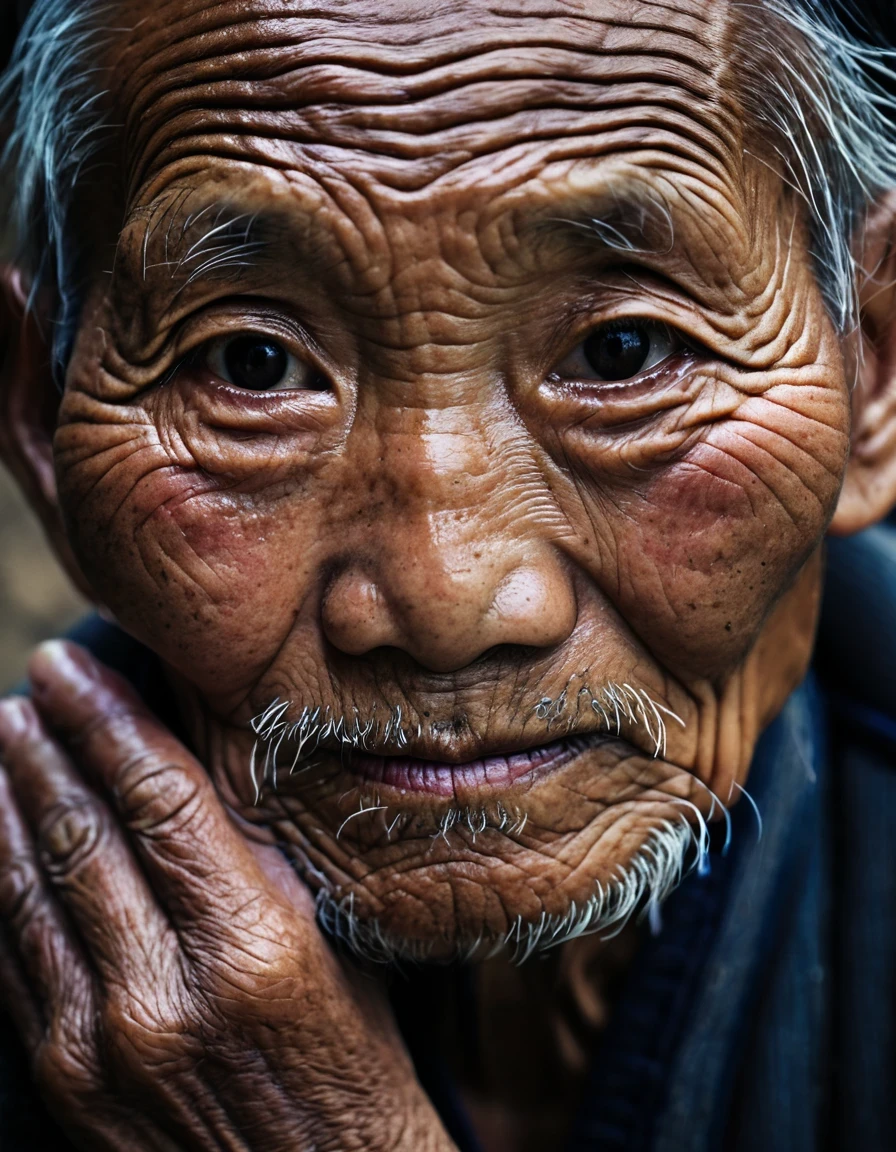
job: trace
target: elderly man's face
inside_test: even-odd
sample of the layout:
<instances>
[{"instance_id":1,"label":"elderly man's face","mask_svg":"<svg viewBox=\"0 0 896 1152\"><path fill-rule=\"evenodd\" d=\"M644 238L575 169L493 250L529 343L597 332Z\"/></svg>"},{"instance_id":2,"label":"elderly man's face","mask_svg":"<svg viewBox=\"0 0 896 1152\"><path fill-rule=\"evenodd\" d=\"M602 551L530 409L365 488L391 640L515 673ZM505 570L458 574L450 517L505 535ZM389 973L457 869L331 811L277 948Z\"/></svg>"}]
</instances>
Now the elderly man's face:
<instances>
[{"instance_id":1,"label":"elderly man's face","mask_svg":"<svg viewBox=\"0 0 896 1152\"><path fill-rule=\"evenodd\" d=\"M746 131L730 69L733 13L717 0L646 3L328 3L309 10L277 0L172 0L147 8L123 2L115 95L125 127L128 220L113 263L98 237L95 275L69 369L55 446L61 504L75 553L98 597L173 670L197 742L232 808L287 846L310 880L393 934L436 952L586 903L664 825L734 798L760 731L804 671L812 643L821 538L833 510L848 453L848 398L841 352L814 277L801 218ZM250 772L253 717L267 735Z\"/></svg>"}]
</instances>

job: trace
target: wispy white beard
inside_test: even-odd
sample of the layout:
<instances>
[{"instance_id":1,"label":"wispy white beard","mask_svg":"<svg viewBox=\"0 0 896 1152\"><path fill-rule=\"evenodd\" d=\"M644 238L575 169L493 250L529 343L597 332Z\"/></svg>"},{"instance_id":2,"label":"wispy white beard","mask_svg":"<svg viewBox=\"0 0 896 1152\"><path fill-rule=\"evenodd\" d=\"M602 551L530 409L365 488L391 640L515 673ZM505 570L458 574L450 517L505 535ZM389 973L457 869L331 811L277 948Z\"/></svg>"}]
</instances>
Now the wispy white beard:
<instances>
[{"instance_id":1,"label":"wispy white beard","mask_svg":"<svg viewBox=\"0 0 896 1152\"><path fill-rule=\"evenodd\" d=\"M538 920L528 921L519 915L504 934L491 938L484 933L470 940L457 942L454 952L456 959L481 959L505 952L519 964L537 952L544 951L586 934L601 933L616 935L636 912L649 917L654 928L659 928L659 906L688 873L705 862L708 849L708 831L702 817L696 830L683 817L680 822L666 821L653 830L633 859L608 883L595 882L595 893L583 904L572 903L564 915L543 914ZM354 895L336 899L324 886L317 895L318 920L326 934L360 958L380 963L426 960L438 942L409 940L387 933L376 919L362 919L354 910Z\"/></svg>"},{"instance_id":2,"label":"wispy white beard","mask_svg":"<svg viewBox=\"0 0 896 1152\"><path fill-rule=\"evenodd\" d=\"M617 933L636 912L658 925L660 904L690 870L706 866L709 836L704 816L693 802L672 796L669 801L688 811L691 819L667 820L655 827L632 859L608 883L595 881L594 892L583 904L573 902L565 914L544 914L534 922L518 916L503 934L456 941L453 954L462 959L507 952L516 962L587 933ZM256 737L250 770L258 802L265 786L277 788L278 771L291 774L303 769L322 745L373 752L387 748L399 751L423 735L420 723L410 723L398 706L379 716L364 717L355 709L349 717L326 707L305 707L295 719L290 718L290 702L277 699L250 723ZM586 742L601 735L621 735L624 729L640 729L648 738L654 758L666 755L666 716L683 726L681 718L645 690L626 683L608 683L594 691L580 680L578 689L570 685L556 697L539 699L533 710L549 732L574 733L586 716L599 721L598 731L570 739ZM336 895L320 874L317 898L318 919L325 932L359 957L379 962L426 959L434 950L444 957L444 941L411 940L388 933L377 919L365 919L356 912L354 894ZM499 803L479 809L448 807L435 834L446 838L454 826L466 826L474 838L490 827L511 837L521 834L526 822L526 812ZM336 834L337 840L347 823L367 812L386 811L376 800L371 804L362 798L358 809L348 815ZM402 818L400 812L385 828L388 839ZM712 800L728 822L727 809L711 792Z\"/></svg>"}]
</instances>

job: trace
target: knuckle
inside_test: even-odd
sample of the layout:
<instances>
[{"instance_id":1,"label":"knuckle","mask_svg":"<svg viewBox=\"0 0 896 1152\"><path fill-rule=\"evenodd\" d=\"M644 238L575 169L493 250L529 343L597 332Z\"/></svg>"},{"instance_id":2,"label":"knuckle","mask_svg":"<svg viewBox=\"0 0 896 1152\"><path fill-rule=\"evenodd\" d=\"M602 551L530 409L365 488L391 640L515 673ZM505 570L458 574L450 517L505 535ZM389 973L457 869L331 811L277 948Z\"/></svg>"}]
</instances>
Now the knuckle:
<instances>
[{"instance_id":1,"label":"knuckle","mask_svg":"<svg viewBox=\"0 0 896 1152\"><path fill-rule=\"evenodd\" d=\"M119 770L115 792L124 815L132 830L144 832L172 832L192 822L201 804L201 788L199 782L180 764L147 752L133 758Z\"/></svg>"},{"instance_id":2,"label":"knuckle","mask_svg":"<svg viewBox=\"0 0 896 1152\"><path fill-rule=\"evenodd\" d=\"M68 875L82 868L100 852L108 827L108 821L101 807L91 799L86 797L63 800L56 803L43 819L38 832L38 841L42 858L48 871L58 876Z\"/></svg>"}]
</instances>

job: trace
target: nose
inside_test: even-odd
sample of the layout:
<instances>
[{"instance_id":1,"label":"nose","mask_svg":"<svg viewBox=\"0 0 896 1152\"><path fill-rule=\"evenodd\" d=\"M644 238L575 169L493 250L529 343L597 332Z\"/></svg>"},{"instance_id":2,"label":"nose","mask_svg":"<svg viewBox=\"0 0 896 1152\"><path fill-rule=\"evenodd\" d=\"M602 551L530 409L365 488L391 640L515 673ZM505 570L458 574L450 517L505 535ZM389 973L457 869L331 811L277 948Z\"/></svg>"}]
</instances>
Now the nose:
<instances>
[{"instance_id":1,"label":"nose","mask_svg":"<svg viewBox=\"0 0 896 1152\"><path fill-rule=\"evenodd\" d=\"M412 550L381 552L377 563L366 568L350 564L331 581L322 604L322 624L327 640L344 653L359 656L387 646L405 651L420 665L435 673L448 673L464 668L493 647L509 645L545 649L561 644L575 627L576 607L574 587L561 557L545 542L516 547L500 540L487 545L450 546L435 534L424 541L417 537Z\"/></svg>"}]
</instances>

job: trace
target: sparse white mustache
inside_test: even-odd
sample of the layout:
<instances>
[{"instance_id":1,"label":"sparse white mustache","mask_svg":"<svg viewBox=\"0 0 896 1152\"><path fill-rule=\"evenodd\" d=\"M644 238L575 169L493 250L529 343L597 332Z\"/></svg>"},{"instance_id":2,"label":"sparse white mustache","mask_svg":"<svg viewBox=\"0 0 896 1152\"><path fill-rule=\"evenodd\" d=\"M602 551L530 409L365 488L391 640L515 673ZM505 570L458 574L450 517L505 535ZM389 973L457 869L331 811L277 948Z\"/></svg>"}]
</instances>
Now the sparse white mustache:
<instances>
[{"instance_id":1,"label":"sparse white mustache","mask_svg":"<svg viewBox=\"0 0 896 1152\"><path fill-rule=\"evenodd\" d=\"M570 727L575 725L583 701L601 720L605 731L621 735L623 722L645 730L654 747L654 758L666 755L666 723L664 717L668 716L684 728L686 723L672 709L656 700L644 688L636 688L628 683L610 682L595 691L584 683L574 694L568 686L556 698L544 697L535 705L535 715L550 725L566 717Z\"/></svg>"},{"instance_id":2,"label":"sparse white mustache","mask_svg":"<svg viewBox=\"0 0 896 1152\"><path fill-rule=\"evenodd\" d=\"M384 721L373 715L363 720L357 708L351 718L338 714L329 706L305 706L296 721L287 719L290 703L277 698L260 714L249 722L256 736L250 763L250 770L257 805L264 784L271 783L275 791L277 786L278 756L283 746L294 749L288 771L290 775L298 771L302 761L312 755L323 741L336 741L342 749L371 751L378 747L405 748L411 737L422 738L423 730L421 723L411 726L404 724L401 705L393 707ZM259 760L259 749L264 748L263 760Z\"/></svg>"},{"instance_id":3,"label":"sparse white mustache","mask_svg":"<svg viewBox=\"0 0 896 1152\"><path fill-rule=\"evenodd\" d=\"M249 723L256 737L250 763L250 772L257 805L266 783L276 789L281 750L291 750L288 772L291 776L326 741L336 742L342 749L372 752L381 749L403 750L412 739L422 739L423 725L405 723L402 706L393 706L382 721L374 712L364 718L357 708L351 716L335 712L331 706L305 706L296 720L289 720L290 701L277 698ZM568 685L557 697L542 697L534 706L534 714L550 728L562 722L568 732L578 725L583 704L601 720L601 731L620 736L624 724L643 729L654 746L654 757L664 757L666 752L666 715L684 727L684 721L671 709L653 698L646 690L627 683L610 682L595 691L586 685L573 692Z\"/></svg>"}]
</instances>

